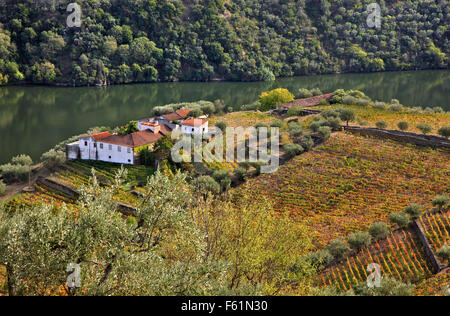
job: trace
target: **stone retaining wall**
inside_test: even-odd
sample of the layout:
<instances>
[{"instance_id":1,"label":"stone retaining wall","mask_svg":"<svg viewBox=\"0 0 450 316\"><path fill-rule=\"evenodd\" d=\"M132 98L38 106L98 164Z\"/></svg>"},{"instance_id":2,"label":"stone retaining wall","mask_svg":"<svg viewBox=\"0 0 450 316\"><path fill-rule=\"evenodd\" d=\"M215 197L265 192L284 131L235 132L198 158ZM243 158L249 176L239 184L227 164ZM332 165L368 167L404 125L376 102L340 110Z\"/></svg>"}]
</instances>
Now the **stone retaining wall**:
<instances>
[{"instance_id":1,"label":"stone retaining wall","mask_svg":"<svg viewBox=\"0 0 450 316\"><path fill-rule=\"evenodd\" d=\"M441 137L429 135L418 134L393 130L386 130L374 128L365 128L361 127L345 126L344 130L355 134L359 134L365 136L372 136L389 139L412 144L420 146L435 148L443 148L450 149L450 140Z\"/></svg>"}]
</instances>

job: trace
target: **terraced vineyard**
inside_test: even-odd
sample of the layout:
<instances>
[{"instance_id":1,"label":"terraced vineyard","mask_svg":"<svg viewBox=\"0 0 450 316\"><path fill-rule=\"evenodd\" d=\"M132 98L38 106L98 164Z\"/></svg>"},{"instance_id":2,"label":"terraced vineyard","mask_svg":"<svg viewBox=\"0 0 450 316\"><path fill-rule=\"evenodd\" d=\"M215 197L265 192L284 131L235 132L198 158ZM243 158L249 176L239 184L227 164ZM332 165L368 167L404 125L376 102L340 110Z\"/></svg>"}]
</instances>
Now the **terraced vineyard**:
<instances>
[{"instance_id":1,"label":"terraced vineyard","mask_svg":"<svg viewBox=\"0 0 450 316\"><path fill-rule=\"evenodd\" d=\"M426 236L428 240L432 246L434 252L437 252L442 246L450 244L450 218L448 212L443 213L429 214L420 217L419 221L424 229Z\"/></svg>"},{"instance_id":2,"label":"terraced vineyard","mask_svg":"<svg viewBox=\"0 0 450 316\"><path fill-rule=\"evenodd\" d=\"M244 188L257 199L267 198L272 201L277 211L290 212L293 217L309 226L316 235L316 246L323 247L329 241L338 237L344 237L353 232L360 230L366 231L371 223L381 220L386 221L389 213L401 211L412 202L422 204L427 210L432 208L430 201L437 195L447 191L450 171L450 152L417 147L379 139L356 136L343 133L336 133L324 144L307 153L290 160L275 173L263 175L249 181Z\"/></svg>"},{"instance_id":3,"label":"terraced vineyard","mask_svg":"<svg viewBox=\"0 0 450 316\"><path fill-rule=\"evenodd\" d=\"M342 291L346 291L359 284L366 281L369 275L367 268L369 264L376 263L381 267L381 275L388 276L406 282L416 283L429 277L433 274L432 268L427 259L423 247L420 242L410 231L404 230L400 230L393 233L384 240L374 243L370 246L361 250L358 254L351 256L342 262L327 269L320 274L320 282L322 286L335 286Z\"/></svg>"}]
</instances>

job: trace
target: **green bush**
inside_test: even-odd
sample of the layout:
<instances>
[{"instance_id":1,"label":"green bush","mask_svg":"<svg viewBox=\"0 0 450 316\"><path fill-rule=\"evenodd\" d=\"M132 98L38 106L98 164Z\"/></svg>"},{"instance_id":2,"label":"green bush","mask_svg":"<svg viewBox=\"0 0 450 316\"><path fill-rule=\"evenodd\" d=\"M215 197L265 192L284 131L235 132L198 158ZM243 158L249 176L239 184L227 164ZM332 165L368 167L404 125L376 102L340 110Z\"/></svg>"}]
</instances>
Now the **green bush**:
<instances>
[{"instance_id":1,"label":"green bush","mask_svg":"<svg viewBox=\"0 0 450 316\"><path fill-rule=\"evenodd\" d=\"M6 187L5 183L1 180L0 181L0 196L2 196L6 194Z\"/></svg>"},{"instance_id":2,"label":"green bush","mask_svg":"<svg viewBox=\"0 0 450 316\"><path fill-rule=\"evenodd\" d=\"M196 108L189 111L188 116L189 117L197 118L203 115L203 111L199 108Z\"/></svg>"},{"instance_id":3,"label":"green bush","mask_svg":"<svg viewBox=\"0 0 450 316\"><path fill-rule=\"evenodd\" d=\"M326 140L330 137L331 133L331 128L327 126L321 126L318 130L318 132L322 140Z\"/></svg>"},{"instance_id":4,"label":"green bush","mask_svg":"<svg viewBox=\"0 0 450 316\"><path fill-rule=\"evenodd\" d=\"M411 204L405 208L405 213L406 213L412 217L412 218L416 218L420 215L422 211L421 206L415 203L413 203Z\"/></svg>"},{"instance_id":5,"label":"green bush","mask_svg":"<svg viewBox=\"0 0 450 316\"><path fill-rule=\"evenodd\" d=\"M45 167L51 169L55 168L65 163L66 159L66 155L65 152L52 149L51 150L45 153L41 156L41 160L44 164Z\"/></svg>"},{"instance_id":6,"label":"green bush","mask_svg":"<svg viewBox=\"0 0 450 316\"><path fill-rule=\"evenodd\" d=\"M303 112L303 108L299 106L291 106L287 112L287 117L297 116L301 116Z\"/></svg>"},{"instance_id":7,"label":"green bush","mask_svg":"<svg viewBox=\"0 0 450 316\"><path fill-rule=\"evenodd\" d=\"M331 118L329 117L339 118L339 112L338 112L334 110L326 110L322 112L321 115L323 117L326 119Z\"/></svg>"},{"instance_id":8,"label":"green bush","mask_svg":"<svg viewBox=\"0 0 450 316\"><path fill-rule=\"evenodd\" d=\"M313 94L309 90L304 88L300 88L298 91L298 95L297 93L298 98L302 99L305 98L309 98L313 96Z\"/></svg>"},{"instance_id":9,"label":"green bush","mask_svg":"<svg viewBox=\"0 0 450 316\"><path fill-rule=\"evenodd\" d=\"M247 170L245 168L239 167L234 170L234 173L236 177L237 177L239 181L245 181L247 176Z\"/></svg>"},{"instance_id":10,"label":"green bush","mask_svg":"<svg viewBox=\"0 0 450 316\"><path fill-rule=\"evenodd\" d=\"M288 156L293 157L297 155L299 155L304 152L304 148L300 145L291 143L287 144L286 143L283 147L284 150Z\"/></svg>"},{"instance_id":11,"label":"green bush","mask_svg":"<svg viewBox=\"0 0 450 316\"><path fill-rule=\"evenodd\" d=\"M450 246L446 245L440 248L440 249L437 253L438 256L445 260L450 261Z\"/></svg>"},{"instance_id":12,"label":"green bush","mask_svg":"<svg viewBox=\"0 0 450 316\"><path fill-rule=\"evenodd\" d=\"M450 199L448 195L446 194L441 195L437 196L433 199L432 204L433 206L438 207L439 210L444 210L449 203Z\"/></svg>"},{"instance_id":13,"label":"green bush","mask_svg":"<svg viewBox=\"0 0 450 316\"><path fill-rule=\"evenodd\" d=\"M438 134L448 139L450 136L450 126L444 126L446 127L442 127L438 130Z\"/></svg>"},{"instance_id":14,"label":"green bush","mask_svg":"<svg viewBox=\"0 0 450 316\"><path fill-rule=\"evenodd\" d=\"M432 127L430 125L423 123L421 124L420 124L416 126L422 133L426 135L427 134L428 134L432 131Z\"/></svg>"},{"instance_id":15,"label":"green bush","mask_svg":"<svg viewBox=\"0 0 450 316\"><path fill-rule=\"evenodd\" d=\"M301 145L304 149L306 151L307 151L311 150L314 145L314 143L313 139L309 136L305 136L302 140Z\"/></svg>"},{"instance_id":16,"label":"green bush","mask_svg":"<svg viewBox=\"0 0 450 316\"><path fill-rule=\"evenodd\" d=\"M11 163L15 165L27 166L31 166L33 162L31 158L27 155L23 155L23 154L12 158Z\"/></svg>"},{"instance_id":17,"label":"green bush","mask_svg":"<svg viewBox=\"0 0 450 316\"><path fill-rule=\"evenodd\" d=\"M409 126L408 122L403 121L398 123L398 127L401 131L405 131L408 130Z\"/></svg>"},{"instance_id":18,"label":"green bush","mask_svg":"<svg viewBox=\"0 0 450 316\"><path fill-rule=\"evenodd\" d=\"M355 104L359 106L369 107L368 106L370 105L371 101L370 99L364 98L358 98L357 100L356 98L356 102Z\"/></svg>"},{"instance_id":19,"label":"green bush","mask_svg":"<svg viewBox=\"0 0 450 316\"><path fill-rule=\"evenodd\" d=\"M387 123L385 121L381 120L381 121L376 122L376 127L379 129L386 129L387 127Z\"/></svg>"},{"instance_id":20,"label":"green bush","mask_svg":"<svg viewBox=\"0 0 450 316\"><path fill-rule=\"evenodd\" d=\"M358 99L352 96L348 95L347 95L343 98L342 102L343 104L350 105L356 105Z\"/></svg>"},{"instance_id":21,"label":"green bush","mask_svg":"<svg viewBox=\"0 0 450 316\"><path fill-rule=\"evenodd\" d=\"M377 240L381 239L386 237L389 232L389 229L386 223L382 222L374 222L370 227L369 232L372 237Z\"/></svg>"},{"instance_id":22,"label":"green bush","mask_svg":"<svg viewBox=\"0 0 450 316\"><path fill-rule=\"evenodd\" d=\"M377 101L377 102L374 103L372 107L376 109L385 110L386 108L386 103Z\"/></svg>"},{"instance_id":23,"label":"green bush","mask_svg":"<svg viewBox=\"0 0 450 316\"><path fill-rule=\"evenodd\" d=\"M372 238L370 234L366 232L358 232L351 234L348 238L348 242L353 249L358 250L359 250L367 246L371 243Z\"/></svg>"},{"instance_id":24,"label":"green bush","mask_svg":"<svg viewBox=\"0 0 450 316\"><path fill-rule=\"evenodd\" d=\"M219 194L221 190L221 186L210 176L200 176L193 181L193 185L199 192L205 196L206 196L210 193L214 194L215 195Z\"/></svg>"},{"instance_id":25,"label":"green bush","mask_svg":"<svg viewBox=\"0 0 450 316\"><path fill-rule=\"evenodd\" d=\"M298 137L302 135L303 133L302 124L298 122L290 122L288 125L288 130L290 135L294 137Z\"/></svg>"},{"instance_id":26,"label":"green bush","mask_svg":"<svg viewBox=\"0 0 450 316\"><path fill-rule=\"evenodd\" d=\"M391 104L389 107L389 110L397 112L401 112L403 109L404 108L403 105L397 103L393 103L395 104Z\"/></svg>"},{"instance_id":27,"label":"green bush","mask_svg":"<svg viewBox=\"0 0 450 316\"><path fill-rule=\"evenodd\" d=\"M338 117L329 117L327 120L327 121L326 125L330 127L333 131L337 131L341 130L341 124L342 122L340 118Z\"/></svg>"},{"instance_id":28,"label":"green bush","mask_svg":"<svg viewBox=\"0 0 450 316\"><path fill-rule=\"evenodd\" d=\"M325 249L320 251L307 255L307 261L314 267L318 269L322 268L327 265L333 260L333 256L331 254L328 250Z\"/></svg>"},{"instance_id":29,"label":"green bush","mask_svg":"<svg viewBox=\"0 0 450 316\"><path fill-rule=\"evenodd\" d=\"M351 250L347 243L342 239L340 237L339 239L333 240L327 247L327 249L333 257L333 258L338 259L345 257Z\"/></svg>"},{"instance_id":30,"label":"green bush","mask_svg":"<svg viewBox=\"0 0 450 316\"><path fill-rule=\"evenodd\" d=\"M397 212L389 215L388 218L390 221L402 228L406 228L409 225L410 219L409 215L405 213L401 212Z\"/></svg>"},{"instance_id":31,"label":"green bush","mask_svg":"<svg viewBox=\"0 0 450 316\"><path fill-rule=\"evenodd\" d=\"M3 178L5 180L8 182L17 181L26 181L28 178L30 170L30 166L26 166L8 163L4 165L0 166L0 171Z\"/></svg>"},{"instance_id":32,"label":"green bush","mask_svg":"<svg viewBox=\"0 0 450 316\"><path fill-rule=\"evenodd\" d=\"M216 122L215 126L218 128L224 133L226 132L227 124L225 121L220 121Z\"/></svg>"},{"instance_id":33,"label":"green bush","mask_svg":"<svg viewBox=\"0 0 450 316\"><path fill-rule=\"evenodd\" d=\"M314 96L319 96L323 94L321 90L318 88L314 88L310 90L311 94Z\"/></svg>"},{"instance_id":34,"label":"green bush","mask_svg":"<svg viewBox=\"0 0 450 316\"><path fill-rule=\"evenodd\" d=\"M271 127L278 128L282 128L284 124L285 123L281 120L280 120L276 119L278 120L273 120L270 124Z\"/></svg>"}]
</instances>

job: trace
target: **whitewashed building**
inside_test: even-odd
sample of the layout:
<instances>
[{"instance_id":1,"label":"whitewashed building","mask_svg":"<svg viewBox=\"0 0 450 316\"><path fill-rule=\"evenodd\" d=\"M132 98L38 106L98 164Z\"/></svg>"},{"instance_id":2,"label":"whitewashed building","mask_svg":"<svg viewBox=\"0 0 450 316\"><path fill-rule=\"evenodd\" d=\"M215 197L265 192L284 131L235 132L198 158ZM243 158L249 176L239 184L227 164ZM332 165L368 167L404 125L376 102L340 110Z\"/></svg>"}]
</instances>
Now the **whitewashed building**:
<instances>
[{"instance_id":1,"label":"whitewashed building","mask_svg":"<svg viewBox=\"0 0 450 316\"><path fill-rule=\"evenodd\" d=\"M203 119L190 119L183 121L181 124L181 133L185 135L202 134L207 134L208 132L208 121Z\"/></svg>"}]
</instances>

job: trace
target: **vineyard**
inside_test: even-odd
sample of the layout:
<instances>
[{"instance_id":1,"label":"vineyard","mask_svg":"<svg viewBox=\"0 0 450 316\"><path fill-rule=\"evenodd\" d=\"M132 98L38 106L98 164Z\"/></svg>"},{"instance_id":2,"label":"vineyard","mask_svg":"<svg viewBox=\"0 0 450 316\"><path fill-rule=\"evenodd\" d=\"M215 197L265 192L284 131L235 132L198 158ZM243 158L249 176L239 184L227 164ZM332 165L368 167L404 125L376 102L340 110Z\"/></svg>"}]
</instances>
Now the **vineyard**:
<instances>
[{"instance_id":1,"label":"vineyard","mask_svg":"<svg viewBox=\"0 0 450 316\"><path fill-rule=\"evenodd\" d=\"M76 190L91 183L93 170L99 182L104 185L111 185L114 181L115 175L122 166L108 163L89 161L70 161L62 168L51 174L48 178L56 182L73 188ZM61 192L39 184L34 184L34 192L24 193L19 195L7 202L6 207L9 209L16 209L20 207L32 207L43 203L58 206L64 205L69 206L76 203L76 199ZM153 169L143 166L124 166L128 173L123 186L115 195L116 200L132 206L137 206L139 199L139 194L133 194L131 188L137 192L144 193L135 185L146 183L147 177L153 175Z\"/></svg>"},{"instance_id":2,"label":"vineyard","mask_svg":"<svg viewBox=\"0 0 450 316\"><path fill-rule=\"evenodd\" d=\"M263 175L248 182L244 188L257 198L270 198L278 211L290 212L293 217L309 226L316 235L316 245L321 247L331 240L359 230L367 230L371 223L381 220L385 221L390 213L399 211L412 202L419 203L431 210L431 201L435 195L448 191L448 177L450 169L450 153L443 151L420 148L391 141L355 136L343 133L335 134L324 144L289 161L275 173Z\"/></svg>"},{"instance_id":3,"label":"vineyard","mask_svg":"<svg viewBox=\"0 0 450 316\"><path fill-rule=\"evenodd\" d=\"M359 106L337 105L333 106L320 106L316 109L323 110L328 110L337 107L344 107L353 109L355 112L355 121L352 125L362 125L361 123L370 127L375 127L376 122L381 121L385 121L387 125L386 129L398 130L398 122L408 122L409 126L408 132L422 133L416 126L423 123L429 124L432 128L431 134L438 135L437 131L442 127L450 125L450 113L415 113L399 112Z\"/></svg>"},{"instance_id":4,"label":"vineyard","mask_svg":"<svg viewBox=\"0 0 450 316\"><path fill-rule=\"evenodd\" d=\"M427 214L419 218L419 221L425 231L426 236L433 249L434 252L437 252L442 246L450 244L450 220L448 212L432 214Z\"/></svg>"},{"instance_id":5,"label":"vineyard","mask_svg":"<svg viewBox=\"0 0 450 316\"><path fill-rule=\"evenodd\" d=\"M376 263L381 267L381 276L388 276L404 282L415 283L425 279L429 277L433 274L432 269L426 257L424 249L420 242L411 231L403 230L399 230L389 236L384 240L375 242L370 246L362 250L357 254L349 257L341 263L330 267L320 274L321 282L321 286L335 286L342 291L346 291L367 280L369 275L367 268L369 264Z\"/></svg>"}]
</instances>

